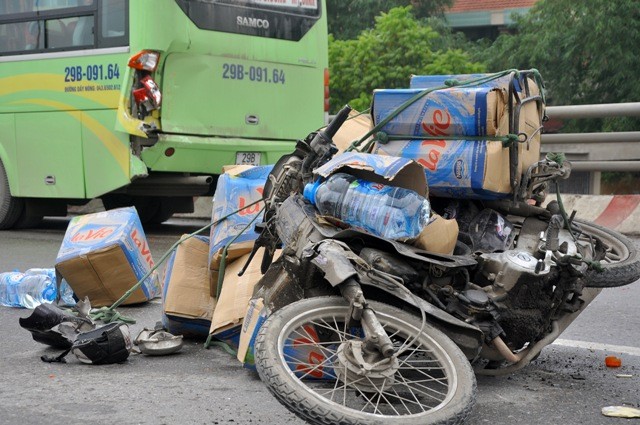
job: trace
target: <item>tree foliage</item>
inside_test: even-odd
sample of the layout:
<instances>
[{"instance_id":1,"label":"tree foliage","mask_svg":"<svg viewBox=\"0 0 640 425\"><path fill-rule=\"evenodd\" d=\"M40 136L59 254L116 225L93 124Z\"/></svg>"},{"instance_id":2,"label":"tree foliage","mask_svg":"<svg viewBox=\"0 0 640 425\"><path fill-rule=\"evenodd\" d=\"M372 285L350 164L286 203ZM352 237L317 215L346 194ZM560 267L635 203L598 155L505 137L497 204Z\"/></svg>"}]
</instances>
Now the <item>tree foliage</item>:
<instances>
[{"instance_id":1,"label":"tree foliage","mask_svg":"<svg viewBox=\"0 0 640 425\"><path fill-rule=\"evenodd\" d=\"M335 111L347 103L359 110L367 109L370 105L372 90L380 88L407 88L411 74L442 74L483 72L483 67L480 63L471 61L466 53L459 49L445 48L434 50L434 46L442 46L440 34L416 19L411 12L411 6L395 8L376 17L375 28L361 32L356 40L337 40L330 36L329 49L329 59L331 74L330 88L332 109Z\"/></svg>"},{"instance_id":2,"label":"tree foliage","mask_svg":"<svg viewBox=\"0 0 640 425\"><path fill-rule=\"evenodd\" d=\"M355 39L361 31L372 28L375 23L375 17L382 12L386 12L395 7L412 5L414 14L418 18L424 18L441 14L445 7L452 5L453 0L327 0L327 9L329 33L333 35L335 39Z\"/></svg>"},{"instance_id":3,"label":"tree foliage","mask_svg":"<svg viewBox=\"0 0 640 425\"><path fill-rule=\"evenodd\" d=\"M494 71L509 68L538 68L545 80L551 104L560 105L614 103L640 100L640 83L638 79L640 60L637 50L640 45L640 7L637 0L540 0L527 14L516 19L514 35L501 35L489 50L485 51L487 66ZM617 120L615 129L622 130L621 126L633 126L632 120ZM596 130L602 123L598 121L583 129ZM604 125L604 129L613 125L610 121Z\"/></svg>"}]
</instances>

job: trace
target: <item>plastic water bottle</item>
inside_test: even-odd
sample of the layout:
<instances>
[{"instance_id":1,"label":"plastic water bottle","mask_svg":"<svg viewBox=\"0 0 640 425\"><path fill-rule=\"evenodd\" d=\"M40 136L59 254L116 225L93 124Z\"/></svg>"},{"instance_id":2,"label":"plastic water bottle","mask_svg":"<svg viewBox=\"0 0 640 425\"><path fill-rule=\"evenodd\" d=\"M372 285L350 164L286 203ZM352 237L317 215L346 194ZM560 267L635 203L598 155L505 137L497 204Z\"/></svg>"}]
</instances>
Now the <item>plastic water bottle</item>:
<instances>
[{"instance_id":1,"label":"plastic water bottle","mask_svg":"<svg viewBox=\"0 0 640 425\"><path fill-rule=\"evenodd\" d=\"M304 190L304 197L310 201L317 207L321 214L335 217L352 226L363 229L373 234L391 239L416 237L428 222L430 214L430 206L429 201L412 190L365 181L344 173L337 173L332 175L325 181L307 184Z\"/></svg>"},{"instance_id":2,"label":"plastic water bottle","mask_svg":"<svg viewBox=\"0 0 640 425\"><path fill-rule=\"evenodd\" d=\"M54 269L29 269L23 273L19 272L10 272L0 273L0 305L12 307L22 307L32 309L43 303L51 303L55 301L57 296L57 291L55 273ZM64 280L61 285L61 292L63 303L69 305L75 304L73 297L73 292Z\"/></svg>"}]
</instances>

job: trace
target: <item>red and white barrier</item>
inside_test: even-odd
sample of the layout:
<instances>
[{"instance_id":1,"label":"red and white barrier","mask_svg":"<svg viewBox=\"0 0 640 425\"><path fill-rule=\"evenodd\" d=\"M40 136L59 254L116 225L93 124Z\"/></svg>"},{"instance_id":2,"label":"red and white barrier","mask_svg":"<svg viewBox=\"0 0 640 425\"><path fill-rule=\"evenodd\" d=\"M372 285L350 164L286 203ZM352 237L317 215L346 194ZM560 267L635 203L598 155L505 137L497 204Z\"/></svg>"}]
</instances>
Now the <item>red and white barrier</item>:
<instances>
[{"instance_id":1,"label":"red and white barrier","mask_svg":"<svg viewBox=\"0 0 640 425\"><path fill-rule=\"evenodd\" d=\"M640 195L581 195L565 194L561 196L564 207L569 215L574 209L578 218L594 222L601 225L626 234L640 235ZM549 195L546 202L549 202L556 199L556 195Z\"/></svg>"}]
</instances>

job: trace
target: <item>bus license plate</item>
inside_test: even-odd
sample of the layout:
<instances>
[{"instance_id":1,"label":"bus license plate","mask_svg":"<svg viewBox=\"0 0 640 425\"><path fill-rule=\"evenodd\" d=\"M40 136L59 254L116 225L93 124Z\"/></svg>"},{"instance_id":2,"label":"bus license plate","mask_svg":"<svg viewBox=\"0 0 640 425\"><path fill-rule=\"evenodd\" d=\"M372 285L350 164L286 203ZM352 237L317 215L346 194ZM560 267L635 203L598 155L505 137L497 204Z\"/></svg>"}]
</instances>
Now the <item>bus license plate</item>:
<instances>
[{"instance_id":1,"label":"bus license plate","mask_svg":"<svg viewBox=\"0 0 640 425\"><path fill-rule=\"evenodd\" d=\"M255 152L236 152L236 165L253 165L257 166L261 164L260 163L261 153Z\"/></svg>"}]
</instances>

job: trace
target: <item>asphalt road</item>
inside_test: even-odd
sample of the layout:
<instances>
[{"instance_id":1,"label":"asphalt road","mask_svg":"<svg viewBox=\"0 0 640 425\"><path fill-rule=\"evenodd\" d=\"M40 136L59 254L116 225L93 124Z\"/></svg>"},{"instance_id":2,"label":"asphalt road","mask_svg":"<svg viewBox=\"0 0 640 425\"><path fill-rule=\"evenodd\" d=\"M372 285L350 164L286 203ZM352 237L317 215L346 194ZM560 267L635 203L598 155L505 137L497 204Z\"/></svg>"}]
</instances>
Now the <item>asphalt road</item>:
<instances>
[{"instance_id":1,"label":"asphalt road","mask_svg":"<svg viewBox=\"0 0 640 425\"><path fill-rule=\"evenodd\" d=\"M242 368L235 358L219 348L203 349L203 341L188 341L180 354L163 357L133 355L123 364L100 366L83 365L70 355L67 364L48 364L40 361L40 355L58 353L33 341L29 333L18 326L18 318L29 316L29 310L0 307L0 424L22 424L63 423L68 424L105 423L136 424L205 424L304 423L278 403L270 394L255 372ZM468 424L594 424L635 423L639 421L603 417L601 407L622 404L640 407L640 282L624 287L605 290L561 336L558 343L546 348L535 362L516 374L500 378L478 377L478 400ZM0 232L0 271L38 267L52 267L67 224L66 219L49 219L36 230ZM158 259L184 233L188 233L207 223L183 221L174 221L146 233L154 258ZM138 307L119 307L120 313L137 318L131 329L134 336L144 327L151 327L161 316L161 303L155 300ZM610 353L622 358L623 366L618 369L605 368L604 359Z\"/></svg>"}]
</instances>

